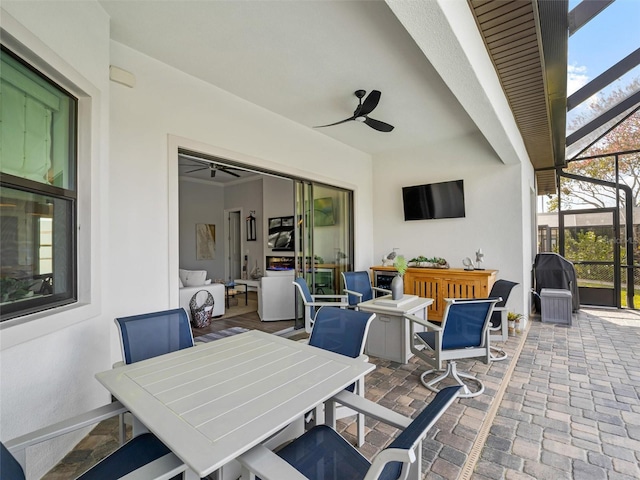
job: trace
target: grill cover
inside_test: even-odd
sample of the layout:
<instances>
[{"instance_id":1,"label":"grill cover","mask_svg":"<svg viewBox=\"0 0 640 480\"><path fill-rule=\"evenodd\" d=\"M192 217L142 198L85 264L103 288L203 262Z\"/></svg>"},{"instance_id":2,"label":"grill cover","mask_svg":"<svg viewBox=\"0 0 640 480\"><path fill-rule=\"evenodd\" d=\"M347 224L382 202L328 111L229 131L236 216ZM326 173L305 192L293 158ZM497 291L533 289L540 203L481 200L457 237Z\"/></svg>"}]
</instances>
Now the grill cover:
<instances>
[{"instance_id":1,"label":"grill cover","mask_svg":"<svg viewBox=\"0 0 640 480\"><path fill-rule=\"evenodd\" d=\"M573 264L557 253L547 252L537 254L534 262L535 290L538 295L534 296L534 301L537 313L541 311L539 294L543 288L569 290L572 294L572 302L573 312L578 311L580 307L579 294L575 269Z\"/></svg>"}]
</instances>

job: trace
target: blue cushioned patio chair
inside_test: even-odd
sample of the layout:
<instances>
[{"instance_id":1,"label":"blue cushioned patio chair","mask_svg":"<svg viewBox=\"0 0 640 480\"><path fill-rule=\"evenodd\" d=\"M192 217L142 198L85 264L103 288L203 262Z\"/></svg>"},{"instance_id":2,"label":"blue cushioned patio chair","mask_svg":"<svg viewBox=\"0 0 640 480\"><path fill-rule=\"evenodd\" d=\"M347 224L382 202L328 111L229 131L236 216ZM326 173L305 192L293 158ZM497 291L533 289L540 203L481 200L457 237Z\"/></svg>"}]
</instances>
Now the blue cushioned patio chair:
<instances>
[{"instance_id":1,"label":"blue cushioned patio chair","mask_svg":"<svg viewBox=\"0 0 640 480\"><path fill-rule=\"evenodd\" d=\"M194 346L194 342L187 312L182 308L173 309L118 318L114 319L120 335L122 352L124 364L129 364ZM124 417L121 415L120 428L120 442L124 441L125 434ZM140 427L133 421L134 430ZM114 367L120 366L123 362L117 362Z\"/></svg>"},{"instance_id":2,"label":"blue cushioned patio chair","mask_svg":"<svg viewBox=\"0 0 640 480\"><path fill-rule=\"evenodd\" d=\"M491 298L502 298L495 306L490 321L489 329L491 342L506 342L508 339L508 323L507 316L508 312L506 305L510 294L512 290L518 283L506 280L499 279L492 286L489 296ZM507 358L506 352L492 345L490 348L492 352L490 360L494 361L503 360Z\"/></svg>"},{"instance_id":3,"label":"blue cushioned patio chair","mask_svg":"<svg viewBox=\"0 0 640 480\"><path fill-rule=\"evenodd\" d=\"M353 358L362 357L362 361L368 361L368 357L363 354L368 332L372 321L376 317L374 313L357 311L332 307L324 307L317 312L315 323L308 344L326 350ZM364 442L364 430L365 422L364 415L347 408L339 407L337 414L337 418L343 418L348 416L357 415L357 436L358 446L362 446ZM364 397L365 389L364 376L351 386L347 390Z\"/></svg>"},{"instance_id":4,"label":"blue cushioned patio chair","mask_svg":"<svg viewBox=\"0 0 640 480\"><path fill-rule=\"evenodd\" d=\"M119 318L115 319L120 335L124 363L129 364L193 346L194 342L188 316L183 308L174 309Z\"/></svg>"},{"instance_id":5,"label":"blue cushioned patio chair","mask_svg":"<svg viewBox=\"0 0 640 480\"><path fill-rule=\"evenodd\" d=\"M487 299L446 299L446 306L441 325L436 325L410 314L403 315L410 321L410 335L413 341L409 341L411 351L433 368L421 374L421 381L425 387L435 392L440 391L434 385L448 378L453 380L464 388L460 396L465 398L474 397L484 392L484 384L474 376L458 372L455 360L479 357L487 364L490 360L489 325L494 306L501 298L489 298ZM472 391L462 378L468 379L472 383L476 384L476 390ZM435 373L442 373L434 379L427 381L426 377ZM415 324L425 327L426 331L416 331ZM447 368L443 370L442 365L443 361L447 361Z\"/></svg>"},{"instance_id":6,"label":"blue cushioned patio chair","mask_svg":"<svg viewBox=\"0 0 640 480\"><path fill-rule=\"evenodd\" d=\"M301 277L297 277L293 282L300 294L304 305L305 325L305 331L311 334L318 311L323 307L328 306L347 308L347 295L312 295L305 279Z\"/></svg>"},{"instance_id":7,"label":"blue cushioned patio chair","mask_svg":"<svg viewBox=\"0 0 640 480\"><path fill-rule=\"evenodd\" d=\"M185 471L187 467L163 444L151 433L144 433L133 438L77 478L84 480L114 480L135 471L138 479L170 479ZM0 475L3 480L24 480L27 455L26 448L44 442L79 429L87 427L127 411L118 401L110 404L16 438L0 444Z\"/></svg>"},{"instance_id":8,"label":"blue cushioned patio chair","mask_svg":"<svg viewBox=\"0 0 640 480\"><path fill-rule=\"evenodd\" d=\"M260 445L237 458L245 469L255 474L263 480L300 480L304 479L319 480L402 480L406 479L417 480L422 478L421 467L422 441L429 430L455 400L461 387L453 386L441 390L419 415L413 420L372 402L345 391L339 393L335 398L339 402L363 412L368 416L402 430L396 438L370 462L331 427L326 425L316 426L275 453Z\"/></svg>"},{"instance_id":9,"label":"blue cushioned patio chair","mask_svg":"<svg viewBox=\"0 0 640 480\"><path fill-rule=\"evenodd\" d=\"M363 302L370 300L374 298L374 292L378 292L386 295L391 294L390 290L372 286L369 274L365 271L357 271L355 272L342 272L343 279L345 287L344 292L348 294L348 302L350 308L357 308L357 304Z\"/></svg>"}]
</instances>

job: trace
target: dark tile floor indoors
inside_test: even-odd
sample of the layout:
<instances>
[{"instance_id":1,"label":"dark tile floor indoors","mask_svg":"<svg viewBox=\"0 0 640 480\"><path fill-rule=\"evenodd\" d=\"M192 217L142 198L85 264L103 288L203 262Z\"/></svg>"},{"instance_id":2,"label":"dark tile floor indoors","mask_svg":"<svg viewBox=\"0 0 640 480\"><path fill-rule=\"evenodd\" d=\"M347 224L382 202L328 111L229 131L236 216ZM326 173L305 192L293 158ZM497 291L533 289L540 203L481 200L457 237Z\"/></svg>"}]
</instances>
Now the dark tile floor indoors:
<instances>
[{"instance_id":1,"label":"dark tile floor indoors","mask_svg":"<svg viewBox=\"0 0 640 480\"><path fill-rule=\"evenodd\" d=\"M518 480L523 479L595 479L640 479L640 311L600 310L584 308L576 314L570 327L539 322L539 317L533 316L520 336L511 337L502 346L509 356L507 360L486 365L479 361L460 361L458 369L470 371L485 382L485 393L475 398L457 400L431 430L423 444L422 456L424 479ZM435 395L420 384L419 376L426 366L415 356L407 365L372 358L378 368L366 377L366 397L407 416L415 416ZM117 423L102 423L44 478L50 480L71 478L91 463L117 446ZM377 421L367 421L366 441L360 451L369 459L392 440L397 431ZM355 442L355 422L351 419L339 422L339 429L350 441ZM250 322L250 315L236 321Z\"/></svg>"}]
</instances>

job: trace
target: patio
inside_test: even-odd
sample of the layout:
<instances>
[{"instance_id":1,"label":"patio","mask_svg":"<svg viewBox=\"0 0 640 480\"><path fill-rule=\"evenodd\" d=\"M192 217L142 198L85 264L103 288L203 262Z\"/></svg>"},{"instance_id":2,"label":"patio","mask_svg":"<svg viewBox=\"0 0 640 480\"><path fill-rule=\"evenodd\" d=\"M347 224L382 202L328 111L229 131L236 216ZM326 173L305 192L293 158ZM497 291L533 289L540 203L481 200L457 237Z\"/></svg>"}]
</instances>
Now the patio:
<instances>
[{"instance_id":1,"label":"patio","mask_svg":"<svg viewBox=\"0 0 640 480\"><path fill-rule=\"evenodd\" d=\"M582 308L571 328L541 323L535 316L521 337L512 337L504 346L509 355L508 360L487 365L480 362L461 362L461 368L472 371L486 383L486 393L476 398L458 400L447 412L431 431L423 445L424 479L632 479L640 477L640 401L640 354L636 351L640 340L640 311L600 310ZM409 416L422 409L433 395L418 382L418 375L425 367L414 359L406 365L371 358L379 367L367 377L367 398ZM70 472L82 468L82 463L94 457L92 449L110 435L109 429L102 425L44 479L69 478ZM366 441L361 450L365 456L371 457L389 442L395 430L377 422L368 422ZM355 441L355 423L339 423L339 428L350 440Z\"/></svg>"},{"instance_id":2,"label":"patio","mask_svg":"<svg viewBox=\"0 0 640 480\"><path fill-rule=\"evenodd\" d=\"M504 345L510 359L487 366L481 362L461 362L461 366L474 372L486 383L486 393L476 398L460 400L449 409L423 444L424 479L631 479L640 478L640 354L637 347L640 341L640 311L600 310L583 308L570 328L541 323L538 317L533 317L522 337L513 337ZM408 366L376 361L378 367L367 379L367 397L407 415L422 409L432 394L418 383L418 375L425 369L415 358ZM367 456L374 454L388 442L393 432L383 425L372 423L363 450ZM354 427L345 426L347 436Z\"/></svg>"}]
</instances>

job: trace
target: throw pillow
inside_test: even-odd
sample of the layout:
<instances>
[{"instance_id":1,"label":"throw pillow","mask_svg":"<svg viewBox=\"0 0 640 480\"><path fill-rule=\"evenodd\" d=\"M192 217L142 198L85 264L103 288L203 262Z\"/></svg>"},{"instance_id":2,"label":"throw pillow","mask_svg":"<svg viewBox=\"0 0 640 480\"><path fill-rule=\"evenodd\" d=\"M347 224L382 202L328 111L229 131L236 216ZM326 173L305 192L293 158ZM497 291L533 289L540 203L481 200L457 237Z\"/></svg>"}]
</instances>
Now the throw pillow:
<instances>
[{"instance_id":1,"label":"throw pillow","mask_svg":"<svg viewBox=\"0 0 640 480\"><path fill-rule=\"evenodd\" d=\"M185 287L189 287L198 286L203 286L205 283L207 272L206 270L198 270L194 271L188 270L180 270L180 276Z\"/></svg>"}]
</instances>

